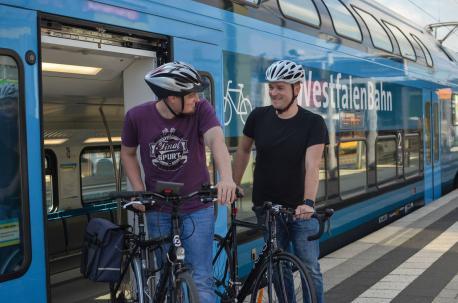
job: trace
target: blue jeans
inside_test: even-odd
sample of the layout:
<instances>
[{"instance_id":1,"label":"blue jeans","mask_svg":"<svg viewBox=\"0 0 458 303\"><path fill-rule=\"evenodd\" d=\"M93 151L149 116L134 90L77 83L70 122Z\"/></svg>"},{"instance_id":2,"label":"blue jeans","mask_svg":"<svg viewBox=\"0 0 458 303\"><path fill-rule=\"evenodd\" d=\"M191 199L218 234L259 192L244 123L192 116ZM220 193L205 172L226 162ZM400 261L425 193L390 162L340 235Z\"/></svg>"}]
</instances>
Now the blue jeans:
<instances>
[{"instance_id":1,"label":"blue jeans","mask_svg":"<svg viewBox=\"0 0 458 303\"><path fill-rule=\"evenodd\" d=\"M292 244L293 253L301 260L306 267L313 280L316 292L317 299L319 303L324 303L323 290L323 279L318 260L319 256L319 240L308 241L307 237L317 233L319 229L318 221L314 219L308 220L294 220L292 215L280 214L282 215L276 217L277 235L277 243L278 247L285 251L290 251L290 244ZM266 219L266 211L260 208L254 208L255 213L259 224L264 224Z\"/></svg>"},{"instance_id":2,"label":"blue jeans","mask_svg":"<svg viewBox=\"0 0 458 303\"><path fill-rule=\"evenodd\" d=\"M180 219L181 223L181 238L185 251L185 261L187 266L191 269L193 279L199 292L200 302L205 303L212 303L216 302L216 295L214 291L212 262L213 246L214 224L214 211L213 206L190 213L182 215ZM148 212L147 217L148 230L151 238L164 236L171 234L171 214L160 212ZM164 262L170 245L165 245L162 249L162 261Z\"/></svg>"}]
</instances>

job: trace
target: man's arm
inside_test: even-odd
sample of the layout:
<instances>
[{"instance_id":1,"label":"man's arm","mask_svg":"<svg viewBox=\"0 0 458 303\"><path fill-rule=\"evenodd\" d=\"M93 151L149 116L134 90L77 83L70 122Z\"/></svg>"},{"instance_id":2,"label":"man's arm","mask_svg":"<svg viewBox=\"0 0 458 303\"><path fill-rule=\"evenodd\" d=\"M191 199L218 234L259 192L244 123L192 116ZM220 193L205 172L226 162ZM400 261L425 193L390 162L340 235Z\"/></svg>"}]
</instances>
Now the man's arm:
<instances>
[{"instance_id":1,"label":"man's arm","mask_svg":"<svg viewBox=\"0 0 458 303\"><path fill-rule=\"evenodd\" d=\"M319 183L319 167L323 152L324 148L324 144L317 144L311 146L307 148L305 158L305 181L304 200L309 199L315 201ZM309 219L314 211L315 210L311 207L305 204L300 206L296 209L296 213L300 219Z\"/></svg>"},{"instance_id":2,"label":"man's arm","mask_svg":"<svg viewBox=\"0 0 458 303\"><path fill-rule=\"evenodd\" d=\"M236 153L234 162L233 166L233 170L234 180L237 185L240 186L241 181L249 160L251 153L252 146L254 141L253 139L247 136L243 135L240 142ZM240 191L242 189L239 187Z\"/></svg>"},{"instance_id":3,"label":"man's arm","mask_svg":"<svg viewBox=\"0 0 458 303\"><path fill-rule=\"evenodd\" d=\"M122 145L121 148L121 159L124 170L131 184L134 191L144 191L145 189L143 182L141 178L141 172L136 153L137 147L129 147Z\"/></svg>"},{"instance_id":4,"label":"man's arm","mask_svg":"<svg viewBox=\"0 0 458 303\"><path fill-rule=\"evenodd\" d=\"M226 203L224 202L232 203L236 198L236 192L235 194L236 186L232 177L231 162L229 153L226 145L224 140L224 136L221 127L217 126L212 128L211 128L204 133L204 138L205 144L209 147L211 151L216 164L216 168L221 178L216 186L218 190L218 199L217 197L219 203Z\"/></svg>"}]
</instances>

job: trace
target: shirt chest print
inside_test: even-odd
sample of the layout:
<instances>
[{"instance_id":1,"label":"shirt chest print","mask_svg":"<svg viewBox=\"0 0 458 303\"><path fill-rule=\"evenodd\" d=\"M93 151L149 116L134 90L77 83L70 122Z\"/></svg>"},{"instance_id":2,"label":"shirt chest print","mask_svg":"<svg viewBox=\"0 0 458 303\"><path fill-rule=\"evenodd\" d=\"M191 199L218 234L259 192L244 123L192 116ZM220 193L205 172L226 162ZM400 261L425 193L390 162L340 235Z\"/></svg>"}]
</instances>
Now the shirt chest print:
<instances>
[{"instance_id":1,"label":"shirt chest print","mask_svg":"<svg viewBox=\"0 0 458 303\"><path fill-rule=\"evenodd\" d=\"M149 144L150 156L152 164L162 170L173 171L180 169L186 162L187 164L189 150L188 149L188 140L183 138L183 135L174 128L169 128L171 129L164 128L159 136L158 136Z\"/></svg>"}]
</instances>

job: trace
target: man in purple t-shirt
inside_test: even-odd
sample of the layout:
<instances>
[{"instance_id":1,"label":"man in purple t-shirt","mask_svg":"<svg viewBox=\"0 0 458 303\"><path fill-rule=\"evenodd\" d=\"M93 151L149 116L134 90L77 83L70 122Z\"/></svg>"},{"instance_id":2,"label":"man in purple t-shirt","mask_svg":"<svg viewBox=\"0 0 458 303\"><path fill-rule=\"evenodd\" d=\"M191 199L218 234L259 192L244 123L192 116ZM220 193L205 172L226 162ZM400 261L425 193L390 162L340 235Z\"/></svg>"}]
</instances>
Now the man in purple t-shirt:
<instances>
[{"instance_id":1,"label":"man in purple t-shirt","mask_svg":"<svg viewBox=\"0 0 458 303\"><path fill-rule=\"evenodd\" d=\"M180 194L185 195L200 189L203 183L209 183L209 175L206 165L205 144L211 149L220 178L216 186L218 190L218 203L232 203L236 197L235 192L236 186L232 178L230 158L221 127L210 104L205 100L199 100L198 95L205 87L199 74L192 66L182 62L171 62L158 67L145 76L145 81L159 98L158 102L147 102L131 109L126 113L122 135L121 159L128 178L135 192L146 190L154 192L157 180L184 183ZM212 248L214 228L214 220L213 205L205 205L197 198L187 202L181 209L183 214L182 219L183 242L186 252L186 262L191 266L201 303L214 303L216 299L213 288L212 267ZM169 208L160 205L147 214L149 233L151 237L163 236L171 232L171 221ZM144 185L141 177L136 152L138 145L145 176Z\"/></svg>"}]
</instances>

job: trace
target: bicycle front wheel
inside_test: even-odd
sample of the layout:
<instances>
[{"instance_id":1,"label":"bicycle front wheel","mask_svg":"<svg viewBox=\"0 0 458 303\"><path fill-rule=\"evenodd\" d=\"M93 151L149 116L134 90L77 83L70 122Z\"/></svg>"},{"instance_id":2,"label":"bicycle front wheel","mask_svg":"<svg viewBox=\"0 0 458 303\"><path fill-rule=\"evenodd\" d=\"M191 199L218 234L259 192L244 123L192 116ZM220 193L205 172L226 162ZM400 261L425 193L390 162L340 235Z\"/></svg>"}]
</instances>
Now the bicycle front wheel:
<instances>
[{"instance_id":1,"label":"bicycle front wheel","mask_svg":"<svg viewBox=\"0 0 458 303\"><path fill-rule=\"evenodd\" d=\"M294 303L317 303L315 291L312 279L300 259L289 253L281 252L274 255L270 267L268 260L264 262L254 284L251 299L251 303L267 302Z\"/></svg>"},{"instance_id":2,"label":"bicycle front wheel","mask_svg":"<svg viewBox=\"0 0 458 303\"><path fill-rule=\"evenodd\" d=\"M188 272L181 272L176 276L175 285L175 290L173 293L175 303L199 303L199 298L196 286L191 276Z\"/></svg>"}]
</instances>

